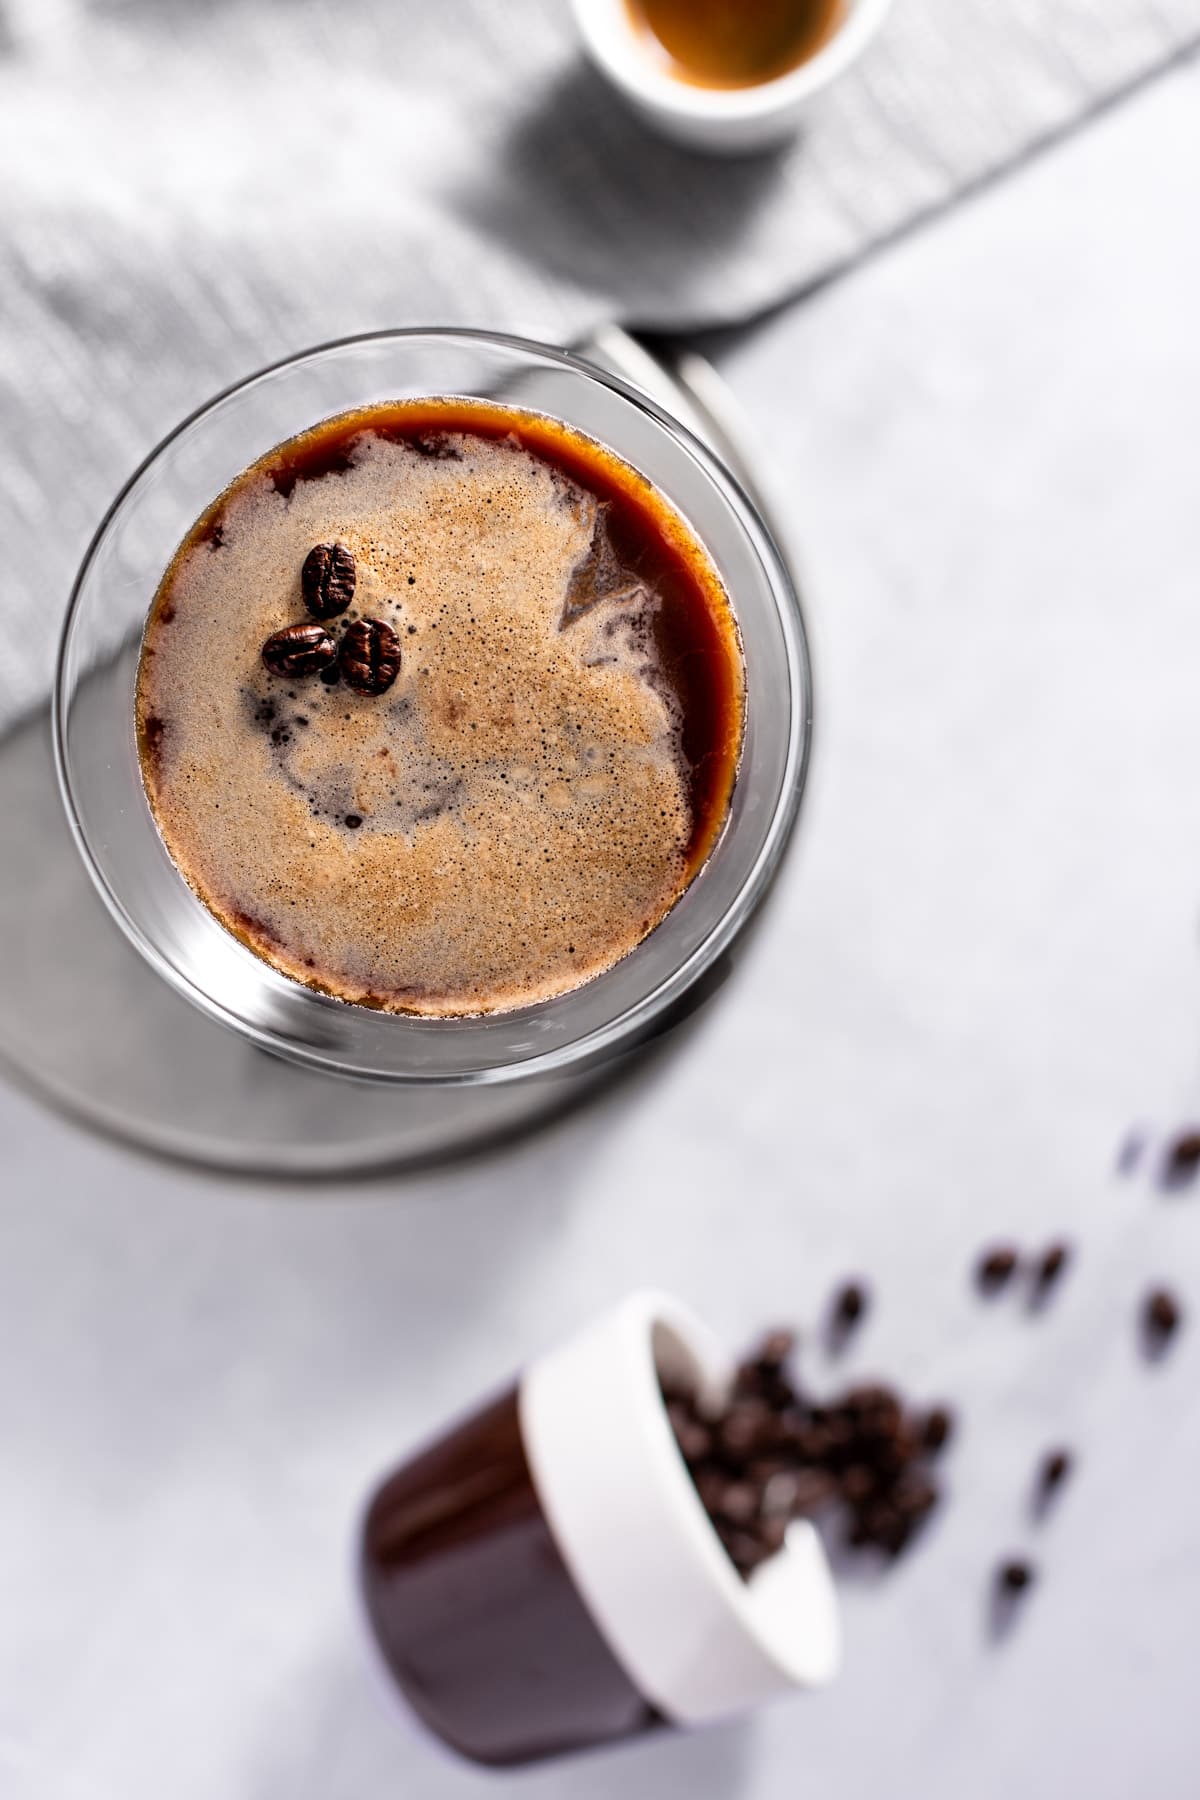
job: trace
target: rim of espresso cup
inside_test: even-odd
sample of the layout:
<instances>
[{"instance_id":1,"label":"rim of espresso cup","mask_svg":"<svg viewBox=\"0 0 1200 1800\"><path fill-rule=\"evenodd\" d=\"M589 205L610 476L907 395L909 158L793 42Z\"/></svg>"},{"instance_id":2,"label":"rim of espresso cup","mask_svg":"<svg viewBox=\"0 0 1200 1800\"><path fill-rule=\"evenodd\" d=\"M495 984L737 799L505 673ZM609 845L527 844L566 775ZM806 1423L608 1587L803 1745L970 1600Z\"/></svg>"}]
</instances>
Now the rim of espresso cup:
<instances>
[{"instance_id":1,"label":"rim of espresso cup","mask_svg":"<svg viewBox=\"0 0 1200 1800\"><path fill-rule=\"evenodd\" d=\"M695 1725L740 1712L780 1695L828 1683L840 1666L841 1636L835 1585L819 1536L806 1519L792 1523L782 1549L743 1580L720 1542L675 1441L659 1379L673 1373L696 1384L698 1393L718 1400L728 1389L734 1365L721 1344L689 1310L664 1292L640 1290L528 1367L518 1387L521 1430L533 1482L560 1554L610 1649L645 1698L677 1725Z\"/></svg>"},{"instance_id":2,"label":"rim of espresso cup","mask_svg":"<svg viewBox=\"0 0 1200 1800\"><path fill-rule=\"evenodd\" d=\"M347 337L280 360L222 391L169 433L123 486L93 538L72 591L60 641L51 724L61 793L76 845L109 912L143 958L194 1005L266 1050L331 1073L404 1085L468 1085L564 1073L610 1058L653 1034L731 944L760 901L786 845L805 786L812 736L812 673L805 619L787 568L758 511L719 457L638 388L566 351L505 334L463 329L412 328ZM164 568L195 519L237 474L284 439L328 416L371 402L439 393L476 397L482 368L494 374L503 403L549 414L598 438L648 476L686 516L712 509L692 524L721 569L742 634L747 676L747 731L729 815L707 862L656 928L608 969L559 997L504 1012L436 1018L378 1011L325 995L277 971L227 931L191 889L165 849L145 795L134 732L134 682L144 620ZM471 373L471 383L419 382L425 365ZM658 457L694 499L690 508L654 463ZM738 581L722 565L722 552L737 563Z\"/></svg>"},{"instance_id":3,"label":"rim of espresso cup","mask_svg":"<svg viewBox=\"0 0 1200 1800\"><path fill-rule=\"evenodd\" d=\"M658 62L627 0L572 0L577 25L591 61L652 125L698 148L738 152L764 148L797 128L805 104L843 74L860 57L890 11L894 0L846 0L845 15L823 45L795 67L769 80L739 88L710 88L683 80Z\"/></svg>"}]
</instances>

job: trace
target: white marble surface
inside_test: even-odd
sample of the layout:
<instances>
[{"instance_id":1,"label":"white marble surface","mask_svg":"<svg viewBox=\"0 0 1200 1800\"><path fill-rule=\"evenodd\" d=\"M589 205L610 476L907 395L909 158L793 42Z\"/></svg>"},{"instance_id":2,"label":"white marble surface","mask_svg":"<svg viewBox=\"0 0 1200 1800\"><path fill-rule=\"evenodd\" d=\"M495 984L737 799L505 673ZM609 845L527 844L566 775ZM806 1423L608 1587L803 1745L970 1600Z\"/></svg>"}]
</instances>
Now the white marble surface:
<instances>
[{"instance_id":1,"label":"white marble surface","mask_svg":"<svg viewBox=\"0 0 1200 1800\"><path fill-rule=\"evenodd\" d=\"M319 1193L214 1182L87 1139L10 1089L0 1093L0 1790L8 1800L371 1800L499 1795L871 1800L880 1795L1182 1800L1195 1793L1195 1619L1200 1607L1200 1206L1113 1174L1115 1149L1132 1119L1167 1126L1200 1109L1200 510L1198 488L1200 71L1164 79L1065 147L726 352L725 368L770 449L819 609L823 708L818 780L776 903L740 972L679 1046L633 1086L532 1141L455 1170ZM963 1409L944 1515L899 1569L846 1593L849 1662L838 1686L752 1721L523 1775L493 1777L441 1760L397 1728L370 1686L353 1637L346 1555L356 1505L372 1475L402 1447L586 1311L648 1279L678 1290L732 1335L777 1316L811 1319L835 1277L867 1271L879 1301L849 1366L885 1369ZM975 1300L966 1275L977 1246L994 1233L1077 1239L1079 1260L1044 1316ZM1150 1369L1136 1355L1131 1315L1147 1279L1160 1274L1191 1295L1197 1315L1168 1360ZM1045 1571L1015 1631L998 1643L986 1631L987 1579L997 1554L1027 1546ZM1025 1498L1034 1457L1056 1439L1077 1446L1082 1466L1053 1521L1033 1529Z\"/></svg>"}]
</instances>

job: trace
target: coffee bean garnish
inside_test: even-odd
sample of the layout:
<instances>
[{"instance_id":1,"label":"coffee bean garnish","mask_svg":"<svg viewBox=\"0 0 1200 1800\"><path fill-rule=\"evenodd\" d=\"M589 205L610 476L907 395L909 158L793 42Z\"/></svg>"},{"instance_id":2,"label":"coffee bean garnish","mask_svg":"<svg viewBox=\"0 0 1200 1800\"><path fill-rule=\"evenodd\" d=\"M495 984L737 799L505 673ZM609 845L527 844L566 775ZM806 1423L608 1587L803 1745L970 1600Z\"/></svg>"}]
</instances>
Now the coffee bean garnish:
<instances>
[{"instance_id":1,"label":"coffee bean garnish","mask_svg":"<svg viewBox=\"0 0 1200 1800\"><path fill-rule=\"evenodd\" d=\"M1015 1596L1022 1593L1030 1587L1035 1578L1035 1572L1031 1564L1025 1559L1013 1558L1002 1563L998 1571L998 1580L1001 1587L1006 1593Z\"/></svg>"},{"instance_id":2,"label":"coffee bean garnish","mask_svg":"<svg viewBox=\"0 0 1200 1800\"><path fill-rule=\"evenodd\" d=\"M329 619L343 613L352 601L356 584L356 568L354 556L345 544L318 544L309 551L301 569L301 585L304 602L309 612L319 619Z\"/></svg>"},{"instance_id":3,"label":"coffee bean garnish","mask_svg":"<svg viewBox=\"0 0 1200 1800\"><path fill-rule=\"evenodd\" d=\"M336 644L326 631L318 624L296 624L284 628L268 638L262 647L262 661L273 675L288 678L302 677L320 673L336 663L338 652Z\"/></svg>"},{"instance_id":4,"label":"coffee bean garnish","mask_svg":"<svg viewBox=\"0 0 1200 1800\"><path fill-rule=\"evenodd\" d=\"M347 829L356 830L360 828L363 822L362 816L355 813L347 813L344 818L344 823Z\"/></svg>"},{"instance_id":5,"label":"coffee bean garnish","mask_svg":"<svg viewBox=\"0 0 1200 1800\"><path fill-rule=\"evenodd\" d=\"M352 689L361 694L376 695L385 691L396 681L401 665L400 641L393 629L383 621L375 619L359 619L346 628L341 643L339 664L343 678Z\"/></svg>"},{"instance_id":6,"label":"coffee bean garnish","mask_svg":"<svg viewBox=\"0 0 1200 1800\"><path fill-rule=\"evenodd\" d=\"M979 1287L986 1293L995 1293L1005 1286L1015 1272L1018 1262L1018 1252L1010 1245L998 1245L985 1252L977 1265L977 1279Z\"/></svg>"},{"instance_id":7,"label":"coffee bean garnish","mask_svg":"<svg viewBox=\"0 0 1200 1800\"><path fill-rule=\"evenodd\" d=\"M1175 1333L1181 1321L1182 1314L1179 1302L1168 1290L1162 1288L1150 1291L1143 1304L1143 1329L1152 1348L1161 1350Z\"/></svg>"}]
</instances>

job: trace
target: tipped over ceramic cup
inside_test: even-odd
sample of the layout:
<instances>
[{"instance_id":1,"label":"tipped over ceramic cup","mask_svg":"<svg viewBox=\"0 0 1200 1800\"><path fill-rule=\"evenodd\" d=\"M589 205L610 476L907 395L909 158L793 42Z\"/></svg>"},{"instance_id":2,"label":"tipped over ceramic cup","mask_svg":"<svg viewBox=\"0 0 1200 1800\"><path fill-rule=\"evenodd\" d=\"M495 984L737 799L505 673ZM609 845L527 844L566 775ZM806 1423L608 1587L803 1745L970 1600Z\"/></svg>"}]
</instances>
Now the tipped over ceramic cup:
<instances>
[{"instance_id":1,"label":"tipped over ceramic cup","mask_svg":"<svg viewBox=\"0 0 1200 1800\"><path fill-rule=\"evenodd\" d=\"M392 1692L445 1744L481 1764L517 1765L659 1730L699 1726L831 1679L839 1662L840 1634L834 1583L819 1538L806 1520L791 1525L782 1549L746 1580L735 1570L700 1500L676 1443L662 1387L687 1383L719 1402L732 1380L733 1362L703 1325L667 1295L640 1291L528 1366L512 1384L383 1479L368 1505L360 1531L359 1570L368 1629Z\"/></svg>"}]
</instances>

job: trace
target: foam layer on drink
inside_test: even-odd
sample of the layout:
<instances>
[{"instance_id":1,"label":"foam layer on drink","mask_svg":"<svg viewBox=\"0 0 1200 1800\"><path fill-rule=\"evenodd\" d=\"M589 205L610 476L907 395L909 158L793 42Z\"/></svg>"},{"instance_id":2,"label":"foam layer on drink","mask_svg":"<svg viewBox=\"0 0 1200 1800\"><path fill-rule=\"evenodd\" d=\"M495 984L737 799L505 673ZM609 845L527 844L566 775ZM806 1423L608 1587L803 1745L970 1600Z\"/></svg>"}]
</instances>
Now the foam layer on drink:
<instances>
[{"instance_id":1,"label":"foam layer on drink","mask_svg":"<svg viewBox=\"0 0 1200 1800\"><path fill-rule=\"evenodd\" d=\"M613 965L659 923L703 863L728 811L742 729L742 673L736 626L715 570L688 526L634 470L555 422L467 401L372 409L320 427L250 469L202 518L166 573L148 620L138 687L139 740L147 792L168 851L201 899L228 928L279 970L346 1000L399 1011L449 1015L507 1009L557 996ZM260 658L265 638L304 617L299 570L314 543L347 544L358 567L354 603L331 632L362 616L385 620L399 634L404 662L394 686L379 696L268 673Z\"/></svg>"}]
</instances>

